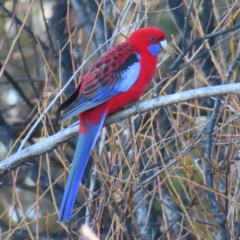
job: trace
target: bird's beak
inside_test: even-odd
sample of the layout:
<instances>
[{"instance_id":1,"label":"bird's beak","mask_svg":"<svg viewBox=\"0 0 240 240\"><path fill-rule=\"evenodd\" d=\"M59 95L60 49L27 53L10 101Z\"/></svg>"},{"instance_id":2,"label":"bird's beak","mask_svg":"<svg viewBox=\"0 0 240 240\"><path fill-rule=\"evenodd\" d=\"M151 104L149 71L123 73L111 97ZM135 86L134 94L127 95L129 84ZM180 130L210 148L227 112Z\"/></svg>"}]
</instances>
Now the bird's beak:
<instances>
[{"instance_id":1,"label":"bird's beak","mask_svg":"<svg viewBox=\"0 0 240 240\"><path fill-rule=\"evenodd\" d=\"M164 50L165 48L166 50L167 44L167 40L165 39L161 41L160 44Z\"/></svg>"}]
</instances>

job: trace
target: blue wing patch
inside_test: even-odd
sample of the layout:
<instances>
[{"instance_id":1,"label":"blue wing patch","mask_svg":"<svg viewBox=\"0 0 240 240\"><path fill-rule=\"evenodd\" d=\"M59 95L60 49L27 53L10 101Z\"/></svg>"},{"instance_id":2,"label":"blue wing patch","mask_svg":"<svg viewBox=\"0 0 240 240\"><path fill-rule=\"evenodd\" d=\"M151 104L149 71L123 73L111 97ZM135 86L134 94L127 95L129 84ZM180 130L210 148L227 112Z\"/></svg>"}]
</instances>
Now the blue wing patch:
<instances>
[{"instance_id":1,"label":"blue wing patch","mask_svg":"<svg viewBox=\"0 0 240 240\"><path fill-rule=\"evenodd\" d=\"M95 107L107 101L111 98L122 92L126 92L133 86L137 79L139 75L140 71L140 54L131 54L126 58L125 62L113 71L109 72L108 74L99 74L98 68L96 71L98 75L93 80L89 79L85 81L89 81L90 84L92 80L92 84L86 85L86 91L83 90L81 95L77 97L71 105L67 108L62 117L61 122L62 122L85 111ZM89 74L88 77L95 76L93 75ZM103 75L107 76L104 78L100 77Z\"/></svg>"},{"instance_id":2,"label":"blue wing patch","mask_svg":"<svg viewBox=\"0 0 240 240\"><path fill-rule=\"evenodd\" d=\"M121 79L117 85L116 86L118 92L125 92L127 91L133 86L137 79L139 75L140 71L140 62L135 62L133 65L123 72L122 71ZM138 58L140 61L140 57L138 54Z\"/></svg>"}]
</instances>

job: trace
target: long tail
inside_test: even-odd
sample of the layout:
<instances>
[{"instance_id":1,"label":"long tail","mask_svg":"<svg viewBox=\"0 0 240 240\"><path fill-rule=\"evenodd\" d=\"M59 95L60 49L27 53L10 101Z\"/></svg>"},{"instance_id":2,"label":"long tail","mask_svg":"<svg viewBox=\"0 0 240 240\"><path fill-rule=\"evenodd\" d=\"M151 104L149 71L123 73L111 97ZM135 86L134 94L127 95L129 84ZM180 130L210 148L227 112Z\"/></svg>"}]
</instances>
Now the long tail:
<instances>
[{"instance_id":1,"label":"long tail","mask_svg":"<svg viewBox=\"0 0 240 240\"><path fill-rule=\"evenodd\" d=\"M90 126L87 132L83 134L80 133L74 155L70 172L62 201L58 221L60 222L62 221L69 222L71 217L74 204L78 190L79 185L82 179L87 163L92 150L96 142L99 135L105 119L107 114L103 114L98 124Z\"/></svg>"}]
</instances>

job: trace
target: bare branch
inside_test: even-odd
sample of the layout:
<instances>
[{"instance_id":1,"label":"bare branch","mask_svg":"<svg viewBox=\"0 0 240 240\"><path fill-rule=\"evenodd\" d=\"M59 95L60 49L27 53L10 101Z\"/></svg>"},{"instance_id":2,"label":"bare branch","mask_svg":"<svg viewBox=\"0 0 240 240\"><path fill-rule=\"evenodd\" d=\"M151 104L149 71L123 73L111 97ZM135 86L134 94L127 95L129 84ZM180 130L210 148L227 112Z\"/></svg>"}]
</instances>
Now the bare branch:
<instances>
[{"instance_id":1,"label":"bare branch","mask_svg":"<svg viewBox=\"0 0 240 240\"><path fill-rule=\"evenodd\" d=\"M71 127L57 133L33 145L22 150L1 162L0 165L0 176L12 170L16 167L34 157L45 153L51 150L56 147L60 144L64 142L77 135L78 130L78 126L74 126L76 127ZM182 92L145 101L138 104L140 112L145 112L149 110L153 110L164 106L194 99L214 96L228 94L240 94L240 82L235 84L231 84L211 87L206 87ZM119 121L138 113L138 110L136 106L133 106L125 110L119 112L107 118L105 125L108 125Z\"/></svg>"}]
</instances>

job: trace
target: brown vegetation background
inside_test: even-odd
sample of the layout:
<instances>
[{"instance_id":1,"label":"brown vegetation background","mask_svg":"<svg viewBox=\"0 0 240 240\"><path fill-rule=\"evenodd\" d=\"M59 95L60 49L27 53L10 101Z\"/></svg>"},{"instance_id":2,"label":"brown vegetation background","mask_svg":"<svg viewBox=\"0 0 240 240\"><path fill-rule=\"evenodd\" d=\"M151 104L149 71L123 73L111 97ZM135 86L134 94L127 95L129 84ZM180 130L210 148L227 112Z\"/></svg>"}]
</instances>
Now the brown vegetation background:
<instances>
[{"instance_id":1,"label":"brown vegetation background","mask_svg":"<svg viewBox=\"0 0 240 240\"><path fill-rule=\"evenodd\" d=\"M240 239L240 226L239 211L240 207L239 116L239 95L234 93L239 86L240 46L240 4L238 0L134 0L59 0L55 1L41 0L0 0L0 157L0 239L85 239L94 239L88 230L79 232L83 223L89 226L97 239ZM51 135L53 140L62 129L71 125L77 118L62 125L58 124L58 116L55 112L60 103L70 95L84 74L98 57L113 45L124 40L135 29L149 25L159 27L165 31L169 45L166 52L161 53L159 59L161 63L148 91L141 100L146 102L148 111L128 117L105 127L102 131L91 157L78 194L71 223L67 225L57 223L57 217L76 141L72 133L70 141L62 138L53 146L46 146L45 141ZM190 94L187 90L218 86L224 90L227 83L233 89L223 95L214 93L205 97L204 92L188 101L180 97L176 103L153 109L149 99L181 92L186 96ZM20 158L23 150L28 151L36 143L42 144L40 150L32 155L10 163L6 159L12 155L16 159ZM58 99L53 101L57 94L70 79L79 66L83 66ZM38 119L39 123L30 131ZM87 58L96 51L92 58Z\"/></svg>"}]
</instances>

